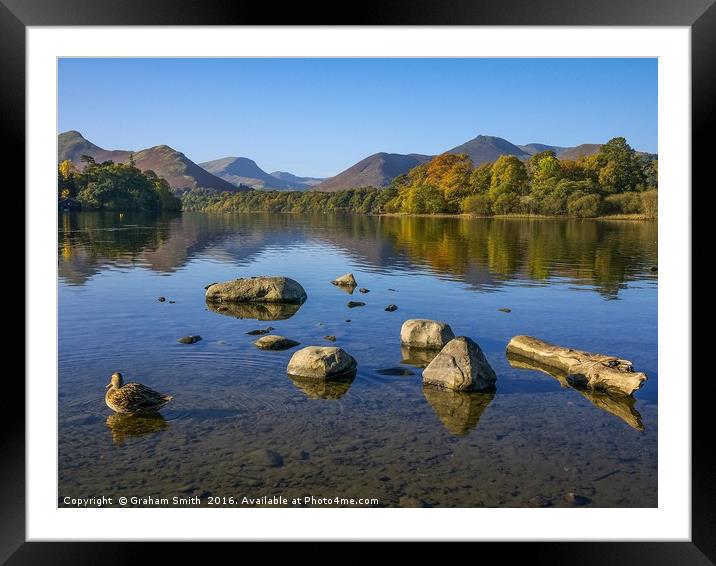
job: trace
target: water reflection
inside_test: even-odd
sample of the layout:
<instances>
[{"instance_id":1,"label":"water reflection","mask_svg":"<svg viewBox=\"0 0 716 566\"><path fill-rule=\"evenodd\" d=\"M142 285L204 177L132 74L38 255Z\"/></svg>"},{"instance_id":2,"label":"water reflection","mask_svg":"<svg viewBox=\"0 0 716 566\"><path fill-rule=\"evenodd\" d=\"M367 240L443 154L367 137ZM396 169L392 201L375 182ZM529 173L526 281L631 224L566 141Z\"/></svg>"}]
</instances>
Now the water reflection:
<instances>
[{"instance_id":1,"label":"water reflection","mask_svg":"<svg viewBox=\"0 0 716 566\"><path fill-rule=\"evenodd\" d=\"M357 374L354 372L330 379L317 379L305 378L289 374L288 377L296 387L311 399L338 399L347 393Z\"/></svg>"},{"instance_id":2,"label":"water reflection","mask_svg":"<svg viewBox=\"0 0 716 566\"><path fill-rule=\"evenodd\" d=\"M509 282L543 283L554 277L566 278L574 284L592 287L607 298L616 298L629 281L657 278L649 269L657 263L657 222L631 222L553 219L497 219L378 217L338 215L236 214L215 215L196 213L153 216L130 214L81 212L61 214L59 224L59 275L70 284L80 285L102 269L136 263L157 272L174 272L194 257L202 256L225 262L245 262L272 246L283 247L319 241L348 253L367 269L385 273L425 268L441 276L463 281L476 289L495 290Z\"/></svg>"},{"instance_id":3,"label":"water reflection","mask_svg":"<svg viewBox=\"0 0 716 566\"><path fill-rule=\"evenodd\" d=\"M285 320L290 318L296 314L302 305L294 304L266 303L218 303L207 301L206 304L208 309L219 314L240 319L253 319L265 321Z\"/></svg>"},{"instance_id":4,"label":"water reflection","mask_svg":"<svg viewBox=\"0 0 716 566\"><path fill-rule=\"evenodd\" d=\"M578 392L596 407L617 417L633 428L640 431L644 430L641 415L635 407L636 401L635 397L620 395L613 395L605 392L573 387L567 379L567 374L551 367L541 365L534 361L512 354L507 354L508 361L512 367L537 371L547 374L559 381L560 385L565 388L571 388Z\"/></svg>"},{"instance_id":5,"label":"water reflection","mask_svg":"<svg viewBox=\"0 0 716 566\"><path fill-rule=\"evenodd\" d=\"M428 366L436 356L440 353L440 349L424 349L412 348L401 344L401 351L402 363L411 365L420 368L424 368Z\"/></svg>"},{"instance_id":6,"label":"water reflection","mask_svg":"<svg viewBox=\"0 0 716 566\"><path fill-rule=\"evenodd\" d=\"M423 392L426 399L446 429L452 434L458 436L463 436L475 429L482 415L495 396L495 392L464 392L424 385Z\"/></svg>"},{"instance_id":7,"label":"water reflection","mask_svg":"<svg viewBox=\"0 0 716 566\"><path fill-rule=\"evenodd\" d=\"M139 436L159 432L168 428L168 424L161 414L151 415L137 415L113 414L107 417L106 424L111 432L114 444L123 445L129 437Z\"/></svg>"}]
</instances>

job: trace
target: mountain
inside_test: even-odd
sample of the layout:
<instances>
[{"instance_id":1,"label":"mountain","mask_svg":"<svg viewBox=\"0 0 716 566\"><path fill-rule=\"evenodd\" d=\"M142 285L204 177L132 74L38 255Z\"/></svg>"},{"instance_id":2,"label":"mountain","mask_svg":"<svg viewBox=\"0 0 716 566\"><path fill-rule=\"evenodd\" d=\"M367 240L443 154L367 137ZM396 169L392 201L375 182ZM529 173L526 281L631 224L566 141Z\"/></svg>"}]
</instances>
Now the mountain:
<instances>
[{"instance_id":1,"label":"mountain","mask_svg":"<svg viewBox=\"0 0 716 566\"><path fill-rule=\"evenodd\" d=\"M310 188L310 184L280 178L266 172L259 167L253 160L243 157L226 157L201 163L201 167L224 180L235 185L244 184L256 189L273 190L306 190Z\"/></svg>"},{"instance_id":2,"label":"mountain","mask_svg":"<svg viewBox=\"0 0 716 566\"><path fill-rule=\"evenodd\" d=\"M550 150L555 152L556 156L560 156L563 152L571 148L556 146L549 145L538 143L531 143L524 145L518 145L517 147L530 155L534 155L541 152Z\"/></svg>"},{"instance_id":3,"label":"mountain","mask_svg":"<svg viewBox=\"0 0 716 566\"><path fill-rule=\"evenodd\" d=\"M116 162L124 162L128 159L131 152L123 150L105 150L85 139L80 132L72 130L58 134L58 163L67 160L72 161L76 166L83 167L84 163L79 160L82 155L87 155L92 157L99 162L110 160Z\"/></svg>"},{"instance_id":4,"label":"mountain","mask_svg":"<svg viewBox=\"0 0 716 566\"><path fill-rule=\"evenodd\" d=\"M87 155L100 162L109 160L120 163L128 163L131 154L134 160L136 167L143 171L151 169L159 176L166 179L173 191L180 191L200 187L233 192L247 189L238 187L208 172L189 159L183 154L166 145L160 145L134 152L123 150L105 150L87 140L77 131L70 131L59 134L58 139L58 161L70 160L81 170L85 165L80 159L81 155Z\"/></svg>"},{"instance_id":5,"label":"mountain","mask_svg":"<svg viewBox=\"0 0 716 566\"><path fill-rule=\"evenodd\" d=\"M333 177L311 188L310 190L332 192L367 186L382 187L388 186L394 178L425 162L430 160L433 156L417 154L398 154L381 152L371 155Z\"/></svg>"},{"instance_id":6,"label":"mountain","mask_svg":"<svg viewBox=\"0 0 716 566\"><path fill-rule=\"evenodd\" d=\"M308 185L309 187L317 185L326 180L326 178L305 177L297 176L287 172L279 171L275 171L270 173L271 176L285 181L293 184L297 186L300 185Z\"/></svg>"},{"instance_id":7,"label":"mountain","mask_svg":"<svg viewBox=\"0 0 716 566\"><path fill-rule=\"evenodd\" d=\"M514 155L521 159L526 159L530 157L530 154L519 147L502 138L491 136L478 135L477 137L465 143L448 150L446 153L457 154L467 154L470 158L475 166L489 162L493 162L502 155Z\"/></svg>"},{"instance_id":8,"label":"mountain","mask_svg":"<svg viewBox=\"0 0 716 566\"><path fill-rule=\"evenodd\" d=\"M598 153L602 144L582 144L575 147L567 148L560 154L557 156L562 160L576 160L580 157L592 155Z\"/></svg>"}]
</instances>

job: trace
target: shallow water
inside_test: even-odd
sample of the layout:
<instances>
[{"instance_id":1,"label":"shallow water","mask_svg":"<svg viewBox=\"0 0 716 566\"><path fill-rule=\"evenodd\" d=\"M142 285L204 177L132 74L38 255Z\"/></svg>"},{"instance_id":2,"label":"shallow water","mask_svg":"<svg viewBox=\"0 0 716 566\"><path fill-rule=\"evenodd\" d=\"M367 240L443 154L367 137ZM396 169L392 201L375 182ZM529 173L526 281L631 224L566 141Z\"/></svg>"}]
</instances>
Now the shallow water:
<instances>
[{"instance_id":1,"label":"shallow water","mask_svg":"<svg viewBox=\"0 0 716 566\"><path fill-rule=\"evenodd\" d=\"M210 215L195 213L155 218L115 213L64 213L59 217L59 506L66 497L142 497L163 498L202 496L201 505L242 503L242 498L279 497L293 498L318 497L374 498L373 506L657 506L657 272L657 223L560 220L365 217L335 215ZM505 345L515 334L530 334L558 344L625 357L650 376L633 403L572 389L559 379L505 358ZM400 351L399 328L408 317L446 320L458 335L468 335L480 344L498 376L496 393L466 394L422 388L420 353ZM332 345L322 337L330 334L360 365L355 380L319 385L291 380L284 370L293 351L258 351L247 332L268 326L304 345ZM295 313L254 308L215 313L204 302L204 286L216 281L261 274L290 276L304 285L309 299ZM104 387L113 371L175 397L158 418L140 419L115 416L103 403ZM350 295L328 282L349 270L370 293ZM199 334L204 339L192 345L177 344L178 337ZM364 301L366 306L348 309L350 299ZM391 302L399 307L394 313L383 310Z\"/></svg>"}]
</instances>

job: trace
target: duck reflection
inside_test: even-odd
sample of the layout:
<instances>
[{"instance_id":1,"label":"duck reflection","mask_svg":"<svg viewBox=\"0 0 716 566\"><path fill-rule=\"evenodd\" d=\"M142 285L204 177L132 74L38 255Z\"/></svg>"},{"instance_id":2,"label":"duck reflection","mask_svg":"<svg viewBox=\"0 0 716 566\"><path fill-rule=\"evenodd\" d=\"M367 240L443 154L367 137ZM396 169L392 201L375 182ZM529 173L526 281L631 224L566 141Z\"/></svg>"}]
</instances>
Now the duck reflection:
<instances>
[{"instance_id":1,"label":"duck reflection","mask_svg":"<svg viewBox=\"0 0 716 566\"><path fill-rule=\"evenodd\" d=\"M112 437L114 444L122 445L129 437L142 435L159 432L168 428L168 424L162 415L158 414L146 415L114 414L107 417L106 424L111 431Z\"/></svg>"},{"instance_id":2,"label":"duck reflection","mask_svg":"<svg viewBox=\"0 0 716 566\"><path fill-rule=\"evenodd\" d=\"M412 348L407 346L401 345L401 350L402 362L400 363L411 365L420 368L426 368L439 353L440 349L420 349Z\"/></svg>"},{"instance_id":3,"label":"duck reflection","mask_svg":"<svg viewBox=\"0 0 716 566\"><path fill-rule=\"evenodd\" d=\"M207 307L212 311L223 315L241 319L252 319L265 321L284 320L290 318L296 314L302 305L295 304L271 303L230 303L222 302L216 303L207 301Z\"/></svg>"},{"instance_id":4,"label":"duck reflection","mask_svg":"<svg viewBox=\"0 0 716 566\"><path fill-rule=\"evenodd\" d=\"M616 395L601 391L581 388L569 383L566 373L550 367L544 366L526 358L512 354L507 354L507 359L511 366L515 368L539 371L556 379L562 387L576 390L596 407L619 418L631 427L642 432L644 428L640 413L635 409L636 399L632 396Z\"/></svg>"},{"instance_id":5,"label":"duck reflection","mask_svg":"<svg viewBox=\"0 0 716 566\"><path fill-rule=\"evenodd\" d=\"M449 432L456 436L463 436L475 429L484 411L492 401L495 395L494 391L478 392L455 391L428 385L423 385L423 394L442 423Z\"/></svg>"},{"instance_id":6,"label":"duck reflection","mask_svg":"<svg viewBox=\"0 0 716 566\"><path fill-rule=\"evenodd\" d=\"M306 378L288 374L288 376L295 386L311 399L337 399L345 395L350 388L356 376L355 371L341 376L329 379L318 379Z\"/></svg>"}]
</instances>

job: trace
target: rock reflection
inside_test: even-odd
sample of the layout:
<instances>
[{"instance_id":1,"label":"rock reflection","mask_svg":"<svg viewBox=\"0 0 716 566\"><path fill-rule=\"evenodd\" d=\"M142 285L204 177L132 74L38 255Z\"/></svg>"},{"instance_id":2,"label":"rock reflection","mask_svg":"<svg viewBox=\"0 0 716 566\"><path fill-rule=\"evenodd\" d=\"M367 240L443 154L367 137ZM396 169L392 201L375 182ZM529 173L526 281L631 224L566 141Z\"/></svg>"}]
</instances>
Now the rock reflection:
<instances>
[{"instance_id":1,"label":"rock reflection","mask_svg":"<svg viewBox=\"0 0 716 566\"><path fill-rule=\"evenodd\" d=\"M567 380L567 374L556 369L539 364L532 360L512 354L507 354L508 361L512 367L542 372L556 379L562 387L573 389L579 393L596 407L619 418L631 427L639 431L644 431L641 415L635 407L636 400L633 396L615 395L604 392L581 388L571 385Z\"/></svg>"},{"instance_id":2,"label":"rock reflection","mask_svg":"<svg viewBox=\"0 0 716 566\"><path fill-rule=\"evenodd\" d=\"M402 363L411 365L420 368L425 368L439 354L440 350L438 349L420 349L412 348L407 346L401 345L401 349Z\"/></svg>"},{"instance_id":3,"label":"rock reflection","mask_svg":"<svg viewBox=\"0 0 716 566\"><path fill-rule=\"evenodd\" d=\"M337 399L345 395L350 388L356 376L355 371L335 378L325 379L306 378L288 374L288 376L295 386L311 399Z\"/></svg>"},{"instance_id":4,"label":"rock reflection","mask_svg":"<svg viewBox=\"0 0 716 566\"><path fill-rule=\"evenodd\" d=\"M456 391L424 385L423 394L442 423L451 434L458 436L463 436L475 429L483 413L495 396L494 391L482 392L472 392Z\"/></svg>"},{"instance_id":5,"label":"rock reflection","mask_svg":"<svg viewBox=\"0 0 716 566\"><path fill-rule=\"evenodd\" d=\"M106 425L111 431L113 442L119 445L123 444L129 437L142 435L159 432L168 428L168 424L164 417L159 414L153 415L144 415L112 414L106 419Z\"/></svg>"},{"instance_id":6,"label":"rock reflection","mask_svg":"<svg viewBox=\"0 0 716 566\"><path fill-rule=\"evenodd\" d=\"M302 305L295 304L273 303L216 303L207 301L206 304L209 310L223 315L241 319L252 319L265 321L284 320L290 318L296 314Z\"/></svg>"}]
</instances>

